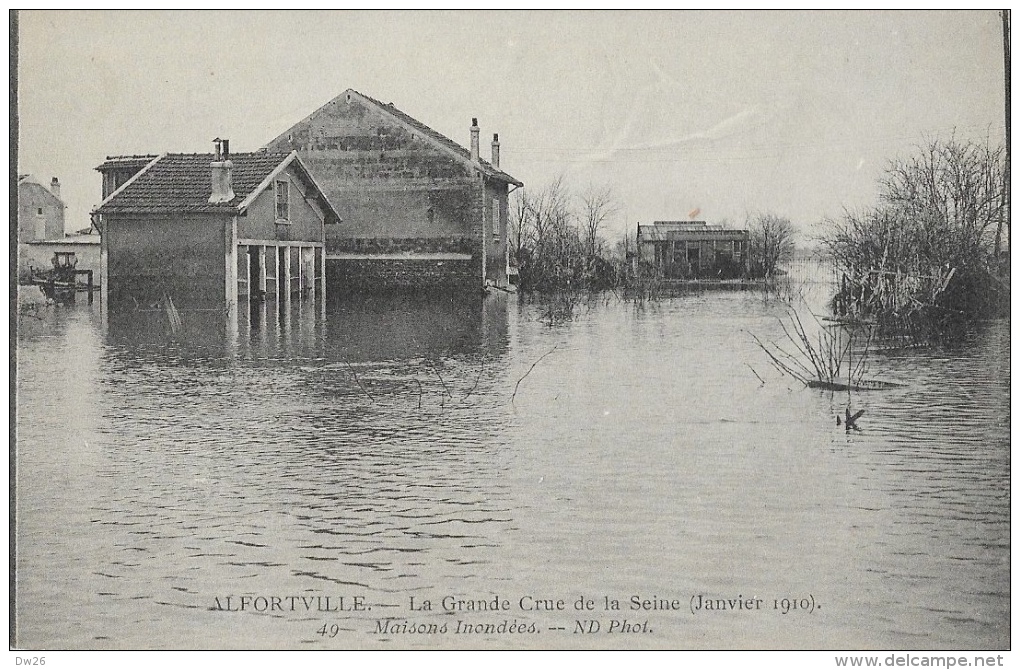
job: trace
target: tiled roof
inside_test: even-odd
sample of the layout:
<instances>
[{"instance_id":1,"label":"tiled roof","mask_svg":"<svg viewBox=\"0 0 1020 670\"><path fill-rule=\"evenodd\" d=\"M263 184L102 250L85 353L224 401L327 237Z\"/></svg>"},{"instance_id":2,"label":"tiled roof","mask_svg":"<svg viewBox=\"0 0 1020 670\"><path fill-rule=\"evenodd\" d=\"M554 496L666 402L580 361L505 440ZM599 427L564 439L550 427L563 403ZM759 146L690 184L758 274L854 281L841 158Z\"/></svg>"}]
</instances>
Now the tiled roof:
<instances>
[{"instance_id":1,"label":"tiled roof","mask_svg":"<svg viewBox=\"0 0 1020 670\"><path fill-rule=\"evenodd\" d=\"M398 109L391 103L385 103L354 90L358 95L375 104L398 119L452 151L469 160L471 159L471 151ZM479 157L478 160L487 176L520 186L524 186L520 182L490 163Z\"/></svg>"},{"instance_id":2,"label":"tiled roof","mask_svg":"<svg viewBox=\"0 0 1020 670\"><path fill-rule=\"evenodd\" d=\"M143 167L156 158L158 154L147 154L143 155L123 155L107 156L106 160L100 165L95 168L98 172L113 168L137 167L139 168Z\"/></svg>"},{"instance_id":3,"label":"tiled roof","mask_svg":"<svg viewBox=\"0 0 1020 670\"><path fill-rule=\"evenodd\" d=\"M210 165L214 158L214 154L166 154L103 203L97 211L101 213L152 213L173 211L202 212L229 211L238 207L289 155L284 153L256 152L230 154L232 165L232 186L235 196L230 202L213 204L208 203L212 190Z\"/></svg>"}]
</instances>

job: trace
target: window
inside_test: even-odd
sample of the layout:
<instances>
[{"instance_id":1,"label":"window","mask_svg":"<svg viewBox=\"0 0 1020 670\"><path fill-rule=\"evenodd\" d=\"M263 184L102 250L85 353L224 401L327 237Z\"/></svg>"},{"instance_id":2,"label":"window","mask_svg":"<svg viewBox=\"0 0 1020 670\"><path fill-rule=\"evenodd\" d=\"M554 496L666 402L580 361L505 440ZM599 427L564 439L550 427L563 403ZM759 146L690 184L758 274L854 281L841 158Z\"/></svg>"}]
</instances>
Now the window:
<instances>
[{"instance_id":1,"label":"window","mask_svg":"<svg viewBox=\"0 0 1020 670\"><path fill-rule=\"evenodd\" d=\"M500 231L499 220L500 222L500 201L498 197L492 197L492 231L493 235L498 236Z\"/></svg>"},{"instance_id":2,"label":"window","mask_svg":"<svg viewBox=\"0 0 1020 670\"><path fill-rule=\"evenodd\" d=\"M277 223L289 222L289 181L285 179L275 180L275 214Z\"/></svg>"},{"instance_id":3,"label":"window","mask_svg":"<svg viewBox=\"0 0 1020 670\"><path fill-rule=\"evenodd\" d=\"M43 215L43 208L37 208L37 215L39 215L39 216Z\"/></svg>"}]
</instances>

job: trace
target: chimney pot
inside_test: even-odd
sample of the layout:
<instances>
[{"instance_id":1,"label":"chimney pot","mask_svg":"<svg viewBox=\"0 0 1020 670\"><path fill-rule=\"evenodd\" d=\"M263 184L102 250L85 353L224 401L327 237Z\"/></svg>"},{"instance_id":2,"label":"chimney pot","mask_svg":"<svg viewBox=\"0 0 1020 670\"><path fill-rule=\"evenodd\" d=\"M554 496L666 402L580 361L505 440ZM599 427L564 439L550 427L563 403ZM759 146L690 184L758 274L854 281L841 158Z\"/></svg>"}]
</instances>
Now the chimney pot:
<instances>
[{"instance_id":1,"label":"chimney pot","mask_svg":"<svg viewBox=\"0 0 1020 670\"><path fill-rule=\"evenodd\" d=\"M235 195L232 189L232 162L228 159L229 145L229 140L222 140L218 138L214 139L215 155L211 165L211 194L209 200L209 204L225 203L234 199Z\"/></svg>"},{"instance_id":2,"label":"chimney pot","mask_svg":"<svg viewBox=\"0 0 1020 670\"><path fill-rule=\"evenodd\" d=\"M494 133L491 147L492 151L492 159L491 161L494 167L499 168L500 152L500 145L498 133Z\"/></svg>"},{"instance_id":3,"label":"chimney pot","mask_svg":"<svg viewBox=\"0 0 1020 670\"><path fill-rule=\"evenodd\" d=\"M60 183L57 177L53 177L51 181L50 188L52 194L59 198L60 196Z\"/></svg>"},{"instance_id":4,"label":"chimney pot","mask_svg":"<svg viewBox=\"0 0 1020 670\"><path fill-rule=\"evenodd\" d=\"M480 159L480 129L477 122L477 118L472 118L472 125L470 129L470 135L471 139L470 150L471 160L477 163Z\"/></svg>"}]
</instances>

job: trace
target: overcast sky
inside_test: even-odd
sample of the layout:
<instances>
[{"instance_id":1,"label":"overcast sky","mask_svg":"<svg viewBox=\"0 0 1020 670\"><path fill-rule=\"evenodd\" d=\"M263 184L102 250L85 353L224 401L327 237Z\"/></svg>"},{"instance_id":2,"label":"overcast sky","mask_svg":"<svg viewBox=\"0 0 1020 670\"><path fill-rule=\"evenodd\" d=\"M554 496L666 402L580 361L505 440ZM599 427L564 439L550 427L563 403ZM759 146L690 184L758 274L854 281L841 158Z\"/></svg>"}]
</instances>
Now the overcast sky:
<instances>
[{"instance_id":1,"label":"overcast sky","mask_svg":"<svg viewBox=\"0 0 1020 670\"><path fill-rule=\"evenodd\" d=\"M1001 137L1004 132L1002 34L997 12L336 12L22 12L20 16L20 172L62 180L70 230L88 227L88 213L101 199L100 177L93 169L109 154L211 151L213 137L230 138L232 151L255 150L349 87L389 103L466 146L472 117L479 117L485 158L492 132L501 134L501 166L536 192L560 174L574 190L606 184L616 192L620 213L613 222L613 236L641 221L685 218L697 207L705 220L742 225L748 212L773 211L807 230L824 217L875 202L876 180L887 161L932 136Z\"/></svg>"}]
</instances>

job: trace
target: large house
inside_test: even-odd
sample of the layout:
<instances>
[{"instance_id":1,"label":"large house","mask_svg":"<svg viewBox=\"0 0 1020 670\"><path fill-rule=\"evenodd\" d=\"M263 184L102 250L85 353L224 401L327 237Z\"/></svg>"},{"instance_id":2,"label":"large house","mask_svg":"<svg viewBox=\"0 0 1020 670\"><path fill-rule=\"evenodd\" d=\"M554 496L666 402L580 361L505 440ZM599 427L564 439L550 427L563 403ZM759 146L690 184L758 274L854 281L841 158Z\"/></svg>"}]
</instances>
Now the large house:
<instances>
[{"instance_id":1,"label":"large house","mask_svg":"<svg viewBox=\"0 0 1020 670\"><path fill-rule=\"evenodd\" d=\"M638 257L641 264L652 269L668 279L729 279L738 277L746 273L749 236L746 230L729 229L702 221L656 221L652 224L638 225L637 240Z\"/></svg>"},{"instance_id":2,"label":"large house","mask_svg":"<svg viewBox=\"0 0 1020 670\"><path fill-rule=\"evenodd\" d=\"M150 157L141 168L122 157L113 157L97 168L104 176L104 189L113 188L93 214L101 235L101 280L104 304L111 310L143 309L161 301L186 310L234 311L241 300L324 294L325 229L340 223L338 215L297 153L262 152L229 154L229 142L217 140L215 154L166 154ZM125 177L117 173L134 170Z\"/></svg>"},{"instance_id":3,"label":"large house","mask_svg":"<svg viewBox=\"0 0 1020 670\"><path fill-rule=\"evenodd\" d=\"M491 162L480 157L480 130L475 119L470 128L470 148L463 147L389 104L385 104L350 88L269 143L268 150L276 152L296 151L320 181L327 197L344 216L344 224L326 229L327 271L331 287L371 289L382 288L478 288L487 283L506 287L511 270L507 240L508 194L523 184L499 168L499 136L493 135Z\"/></svg>"}]
</instances>

